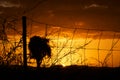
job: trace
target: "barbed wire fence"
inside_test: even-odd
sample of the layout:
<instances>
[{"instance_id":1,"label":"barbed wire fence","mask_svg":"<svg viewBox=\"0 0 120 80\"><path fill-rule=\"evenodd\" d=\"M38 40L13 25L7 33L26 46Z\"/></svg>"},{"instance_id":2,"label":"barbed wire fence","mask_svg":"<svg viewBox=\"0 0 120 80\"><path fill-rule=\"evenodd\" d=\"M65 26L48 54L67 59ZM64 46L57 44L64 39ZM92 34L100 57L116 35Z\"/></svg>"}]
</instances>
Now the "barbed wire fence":
<instances>
[{"instance_id":1,"label":"barbed wire fence","mask_svg":"<svg viewBox=\"0 0 120 80\"><path fill-rule=\"evenodd\" d=\"M51 39L52 44L51 44L54 51L53 52L56 56L51 63L54 64L71 65L77 64L78 65L83 65L106 66L110 66L112 67L119 66L119 60L120 55L119 54L120 50L119 48L120 40L119 42L120 37L120 33L119 31L105 30L92 29L80 28L69 27L57 25L51 24L42 23L37 21L32 20L33 23L38 23L35 25L41 25L36 27L40 28L44 28L42 30L35 33L33 32L34 35L39 35L44 37L45 36L49 38ZM118 59L116 59L117 57ZM44 34L45 32L45 35Z\"/></svg>"},{"instance_id":2,"label":"barbed wire fence","mask_svg":"<svg viewBox=\"0 0 120 80\"><path fill-rule=\"evenodd\" d=\"M108 66L113 67L120 66L120 59L119 61L120 53L120 33L119 31L101 30L93 29L79 28L69 27L58 25L43 23L28 18L27 29L27 42L29 42L30 37L36 35L48 38L50 39L50 43L52 50L52 55L51 59L44 58L42 64L42 66L46 66L61 65L65 66L70 65L78 65L97 66L101 67ZM21 29L17 27L15 22L14 21L10 22L11 21L5 21L1 26L0 35L0 43L1 47L0 52L0 60L1 64L5 64L10 65L15 64L19 65L23 65L23 59L22 54L23 56L22 45L22 29ZM29 57L29 50L27 50L27 57L28 63L29 65L33 65L35 62L35 60L31 60ZM19 27L21 26L20 24Z\"/></svg>"}]
</instances>

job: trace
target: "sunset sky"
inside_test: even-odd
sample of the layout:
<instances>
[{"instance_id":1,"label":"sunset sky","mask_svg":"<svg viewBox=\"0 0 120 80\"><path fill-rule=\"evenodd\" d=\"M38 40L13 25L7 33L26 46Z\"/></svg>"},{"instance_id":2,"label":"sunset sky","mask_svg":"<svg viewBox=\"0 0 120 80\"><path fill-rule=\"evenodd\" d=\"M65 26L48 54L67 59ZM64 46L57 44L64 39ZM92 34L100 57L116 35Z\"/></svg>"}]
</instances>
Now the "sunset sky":
<instances>
[{"instance_id":1,"label":"sunset sky","mask_svg":"<svg viewBox=\"0 0 120 80\"><path fill-rule=\"evenodd\" d=\"M51 36L48 37L52 39L55 38L56 38L60 41L58 43L54 40L57 44L57 46L62 46L59 44L64 43L65 43L66 39L64 39L63 34L65 37L65 35L69 36L69 40L73 38L74 28L81 28L86 30L83 30L77 29L75 32L74 40L71 45L76 47L77 48L80 46L82 46L86 43L90 41L92 39L93 41L86 47L84 48L94 48L97 50L95 51L91 50L93 51L86 50L87 55L88 58L98 58L98 53L104 53L104 51L100 51L96 49L105 49L106 49L110 50L111 48L112 43L114 44L118 41L117 45L115 45L115 49L118 50L120 50L119 47L120 43L119 39L120 37L120 11L120 0L0 0L0 20L8 18L9 19L18 18L19 20L17 21L21 21L23 15L27 16L28 22L28 33L30 30L31 23L32 25L32 34L38 34L39 32L40 35L45 33L45 26L44 24L51 24L53 25L48 27L48 33L53 32L56 30L60 31ZM116 51L116 52L113 53L117 53L115 57L113 57L117 59L114 61L113 62L114 66L120 66L120 61L118 58L118 53L120 53L120 51ZM79 58L78 60L75 60L74 58L82 56L82 59L84 54L80 54L80 55L73 56L72 59L74 59L72 63L76 62L80 63ZM69 59L65 58L57 64L68 65L71 63L67 63L65 64L65 61L69 61ZM88 63L90 62L91 65L97 65L95 59L92 62L92 59L89 60ZM16 29L21 29L21 24L17 24ZM78 53L84 53L84 50L79 50L81 51L75 52ZM106 54L100 55L103 58L100 58L102 61ZM88 34L87 35L88 29L91 29ZM101 30L106 30L104 31L101 34ZM59 32L60 34L59 40L58 38ZM67 51L65 51L63 49L63 53L60 54L62 54ZM90 55L91 51L94 55ZM69 47L71 42L69 42L68 41ZM112 63L110 62L109 62L111 67ZM44 23L43 25L39 24L40 23ZM99 40L101 41L100 44L99 44ZM57 26L52 26L54 25L56 25ZM83 43L84 44L81 44L79 43ZM9 35L11 32L9 33L8 31ZM57 36L57 37L54 36L58 35ZM81 38L81 39L79 38L80 36ZM99 46L99 48L98 48L98 44ZM86 39L87 36L87 41ZM78 43L78 44L74 44L77 43ZM97 46L94 45L96 44ZM32 20L32 24L31 22ZM1 28L1 24L0 26ZM113 38L114 36L114 40Z\"/></svg>"},{"instance_id":2,"label":"sunset sky","mask_svg":"<svg viewBox=\"0 0 120 80\"><path fill-rule=\"evenodd\" d=\"M120 22L119 24L120 18L120 4L119 6L120 2L119 0L1 0L0 3L0 16L3 17L10 16L8 17L15 16L22 16L23 14L27 15L27 17L31 18L40 22L50 23L55 24L68 25L72 25L77 24L84 23L84 24L83 28L85 26L88 28L96 28L100 29L115 30L119 30L119 28Z\"/></svg>"}]
</instances>

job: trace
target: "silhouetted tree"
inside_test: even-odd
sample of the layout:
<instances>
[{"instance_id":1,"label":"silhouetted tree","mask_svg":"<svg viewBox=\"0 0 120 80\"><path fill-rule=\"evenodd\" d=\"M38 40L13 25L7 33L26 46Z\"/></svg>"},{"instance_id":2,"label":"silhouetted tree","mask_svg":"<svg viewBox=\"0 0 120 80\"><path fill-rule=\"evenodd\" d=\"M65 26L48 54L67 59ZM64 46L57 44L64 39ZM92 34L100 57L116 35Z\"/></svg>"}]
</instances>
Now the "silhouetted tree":
<instances>
[{"instance_id":1,"label":"silhouetted tree","mask_svg":"<svg viewBox=\"0 0 120 80\"><path fill-rule=\"evenodd\" d=\"M38 36L34 36L30 38L30 43L29 41L28 47L30 51L30 55L32 55L29 57L36 59L37 63L37 68L39 68L43 58L44 57L46 56L51 57L51 49L48 43L49 43L49 39L43 38Z\"/></svg>"}]
</instances>

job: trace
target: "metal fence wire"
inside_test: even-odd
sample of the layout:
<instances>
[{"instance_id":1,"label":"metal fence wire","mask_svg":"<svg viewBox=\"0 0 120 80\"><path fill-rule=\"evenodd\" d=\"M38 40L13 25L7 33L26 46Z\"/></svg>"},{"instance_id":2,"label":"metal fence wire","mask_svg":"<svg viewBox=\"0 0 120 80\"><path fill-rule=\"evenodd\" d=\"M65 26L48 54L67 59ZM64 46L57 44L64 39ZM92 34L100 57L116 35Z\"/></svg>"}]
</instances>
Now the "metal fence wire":
<instances>
[{"instance_id":1,"label":"metal fence wire","mask_svg":"<svg viewBox=\"0 0 120 80\"><path fill-rule=\"evenodd\" d=\"M46 56L43 60L41 66L64 65L62 66L77 65L97 66L100 67L107 66L112 67L116 67L120 66L120 40L120 32L118 31L103 30L95 29L77 28L75 27L77 26L68 27L70 26L62 26L58 25L50 24L43 23L29 19L27 20L29 21L27 24L27 44L28 44L30 37L37 35L38 36L45 37L50 39L50 46L52 50L52 56L49 60ZM0 36L0 64L16 65L23 65L23 61L22 40L22 29L19 27L21 26L20 24L18 28L15 23L5 23L5 25L1 25ZM29 50L27 50L27 63L29 66L33 66L37 65L34 63L37 62L33 59L30 59L29 52Z\"/></svg>"}]
</instances>

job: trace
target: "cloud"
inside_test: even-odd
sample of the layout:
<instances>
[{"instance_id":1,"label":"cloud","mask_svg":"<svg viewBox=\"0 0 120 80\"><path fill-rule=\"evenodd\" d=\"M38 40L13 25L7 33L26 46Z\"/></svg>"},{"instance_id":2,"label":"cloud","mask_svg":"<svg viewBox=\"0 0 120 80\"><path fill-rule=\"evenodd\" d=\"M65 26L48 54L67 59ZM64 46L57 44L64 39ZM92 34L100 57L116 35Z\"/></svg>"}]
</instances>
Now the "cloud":
<instances>
[{"instance_id":1,"label":"cloud","mask_svg":"<svg viewBox=\"0 0 120 80\"><path fill-rule=\"evenodd\" d=\"M18 4L13 3L6 1L0 1L0 7L8 8L9 7L14 7L19 8L21 6Z\"/></svg>"},{"instance_id":2,"label":"cloud","mask_svg":"<svg viewBox=\"0 0 120 80\"><path fill-rule=\"evenodd\" d=\"M95 8L108 8L108 6L101 5L97 4L92 4L84 6L84 9Z\"/></svg>"}]
</instances>

